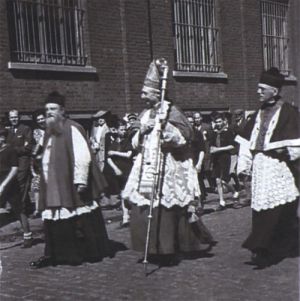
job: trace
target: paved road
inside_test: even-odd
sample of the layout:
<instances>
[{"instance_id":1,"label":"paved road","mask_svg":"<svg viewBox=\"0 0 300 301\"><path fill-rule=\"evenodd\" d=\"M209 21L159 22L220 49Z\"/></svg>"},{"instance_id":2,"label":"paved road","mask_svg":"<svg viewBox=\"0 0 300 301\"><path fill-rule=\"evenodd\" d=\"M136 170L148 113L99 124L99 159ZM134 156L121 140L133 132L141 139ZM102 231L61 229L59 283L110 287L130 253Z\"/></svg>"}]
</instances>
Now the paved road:
<instances>
[{"instance_id":1,"label":"paved road","mask_svg":"<svg viewBox=\"0 0 300 301\"><path fill-rule=\"evenodd\" d=\"M218 243L208 257L181 261L178 266L158 268L154 265L149 265L149 269L153 273L145 278L142 264L137 262L142 255L129 249L120 252L112 259L106 259L99 263L93 264L85 264L75 267L65 266L50 267L32 271L28 266L28 262L42 255L44 244L40 243L29 249L22 250L18 245L1 251L2 268L0 300L32 300L36 301L45 300L134 300L141 301L145 300L166 301L170 300L209 301L270 301L294 301L299 300L298 258L288 258L277 264L262 270L254 270L252 266L245 264L249 258L249 253L239 247L250 229L251 213L249 206L238 210L230 209L220 212L214 212L203 216L203 220L213 234ZM111 239L130 247L129 229L118 229L118 223L113 221L107 227ZM8 246L10 244L2 244L2 248Z\"/></svg>"}]
</instances>

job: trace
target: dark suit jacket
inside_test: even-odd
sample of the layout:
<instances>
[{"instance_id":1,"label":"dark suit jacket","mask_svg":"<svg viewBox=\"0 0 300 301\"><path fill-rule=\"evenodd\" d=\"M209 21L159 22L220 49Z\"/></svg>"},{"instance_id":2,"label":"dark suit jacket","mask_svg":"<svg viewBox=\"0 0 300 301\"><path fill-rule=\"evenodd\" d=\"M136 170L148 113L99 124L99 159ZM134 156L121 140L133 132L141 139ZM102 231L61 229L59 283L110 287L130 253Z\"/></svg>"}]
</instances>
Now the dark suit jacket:
<instances>
[{"instance_id":1,"label":"dark suit jacket","mask_svg":"<svg viewBox=\"0 0 300 301\"><path fill-rule=\"evenodd\" d=\"M20 123L17 127L17 129L15 133L13 129L9 129L9 133L7 139L7 143L11 145L17 153L19 162L19 170L26 169L29 167L31 154L33 145L33 135L32 131L30 127Z\"/></svg>"}]
</instances>

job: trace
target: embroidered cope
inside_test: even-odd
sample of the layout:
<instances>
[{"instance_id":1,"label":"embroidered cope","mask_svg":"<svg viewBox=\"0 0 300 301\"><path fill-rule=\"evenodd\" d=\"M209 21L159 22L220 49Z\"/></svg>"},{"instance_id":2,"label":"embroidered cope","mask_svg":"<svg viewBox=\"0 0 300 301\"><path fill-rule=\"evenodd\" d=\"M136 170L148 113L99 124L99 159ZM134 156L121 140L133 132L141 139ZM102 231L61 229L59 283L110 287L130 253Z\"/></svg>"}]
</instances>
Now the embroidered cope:
<instances>
[{"instance_id":1,"label":"embroidered cope","mask_svg":"<svg viewBox=\"0 0 300 301\"><path fill-rule=\"evenodd\" d=\"M159 144L157 139L160 134L158 118L158 113L155 118L156 122L152 131L148 134L141 137L139 130L132 139L132 144L134 148L138 148L142 142L142 151L137 155L133 167L122 195L123 198L129 200L138 206L150 205L151 196L154 192L154 199L153 208L158 207L160 204L168 208L176 205L183 207L187 205L196 198L200 196L200 191L196 172L191 157L177 156L173 153L177 151L184 153L187 146L188 142L177 127L169 122L166 123L161 132L161 138ZM147 124L150 118L151 110L147 110L141 119L141 124ZM165 101L163 105L163 113L169 110L170 103Z\"/></svg>"}]
</instances>

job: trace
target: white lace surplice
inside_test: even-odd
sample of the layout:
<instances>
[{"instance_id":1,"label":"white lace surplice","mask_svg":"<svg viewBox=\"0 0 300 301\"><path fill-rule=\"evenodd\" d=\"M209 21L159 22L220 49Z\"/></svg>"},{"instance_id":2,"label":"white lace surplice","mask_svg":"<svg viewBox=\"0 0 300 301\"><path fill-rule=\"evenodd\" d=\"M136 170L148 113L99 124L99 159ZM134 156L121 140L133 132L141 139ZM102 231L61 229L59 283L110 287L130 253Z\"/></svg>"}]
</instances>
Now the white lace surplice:
<instances>
[{"instance_id":1,"label":"white lace surplice","mask_svg":"<svg viewBox=\"0 0 300 301\"><path fill-rule=\"evenodd\" d=\"M197 173L193 165L192 159L182 160L184 161L176 160L169 151L168 153L164 154L164 168L160 167L159 175L164 174L162 181L162 189L161 187L162 194L160 199L155 198L153 206L156 207L160 204L168 208L177 205L181 207L187 206L191 201L200 196L200 191L198 182ZM146 139L144 156L140 153L136 158L126 185L122 193L122 197L139 206L148 205L150 204L149 193L142 193L139 189L141 182L145 180L151 173L145 174L146 169L150 170L145 163L146 161L153 162L154 160L147 158L153 155L151 151L152 138L155 134L155 127ZM176 127L169 123L168 122L163 132L163 142L165 137L168 137L168 142L172 144L174 148L184 146L186 142L184 138ZM141 122L146 124L149 118L148 111L143 117ZM139 133L137 133L133 140L133 145L137 144ZM164 173L162 173L162 169L164 169Z\"/></svg>"},{"instance_id":2,"label":"white lace surplice","mask_svg":"<svg viewBox=\"0 0 300 301\"><path fill-rule=\"evenodd\" d=\"M295 184L295 180L290 170L285 162L265 155L262 153L257 153L254 157L253 163L252 186L252 201L251 208L257 211L271 209L277 206L292 202L300 195Z\"/></svg>"}]
</instances>

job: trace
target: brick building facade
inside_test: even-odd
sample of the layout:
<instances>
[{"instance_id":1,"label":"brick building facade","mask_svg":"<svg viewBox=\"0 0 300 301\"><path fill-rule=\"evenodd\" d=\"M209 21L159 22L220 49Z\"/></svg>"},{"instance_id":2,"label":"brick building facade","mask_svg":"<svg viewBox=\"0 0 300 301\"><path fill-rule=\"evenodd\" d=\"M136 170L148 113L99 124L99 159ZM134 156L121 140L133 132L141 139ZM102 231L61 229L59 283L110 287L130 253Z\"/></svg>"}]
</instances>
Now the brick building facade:
<instances>
[{"instance_id":1,"label":"brick building facade","mask_svg":"<svg viewBox=\"0 0 300 301\"><path fill-rule=\"evenodd\" d=\"M91 112L100 109L109 109L122 116L127 112L140 112L144 106L139 97L146 70L152 57L164 57L168 60L170 68L168 84L168 96L184 110L200 109L204 111L218 110L232 110L238 108L252 110L257 107L256 87L259 75L264 66L262 37L261 0L184 0L81 0L84 16L82 26L84 47L87 58L86 64L79 66L50 63L28 62L12 60L12 21L14 17L19 22L21 18L28 18L24 11L22 17L8 8L10 1L17 3L26 0L1 0L0 8L0 114L14 107L26 114L42 106L44 99L49 92L56 90L67 96L67 110L72 112L78 118L87 118ZM178 56L176 52L176 35L174 23L175 18L174 7L176 1L182 3L186 2L213 3L216 33L218 64L218 72L198 72L178 70L176 63ZM282 94L291 102L298 104L300 89L297 81L300 77L300 0L271 0L266 2L289 5L286 17L288 24L288 48L287 52L288 70L286 85ZM45 0L28 2L62 3L67 0ZM196 11L193 18L201 22L201 17ZM77 0L68 0L75 4Z\"/></svg>"}]
</instances>

